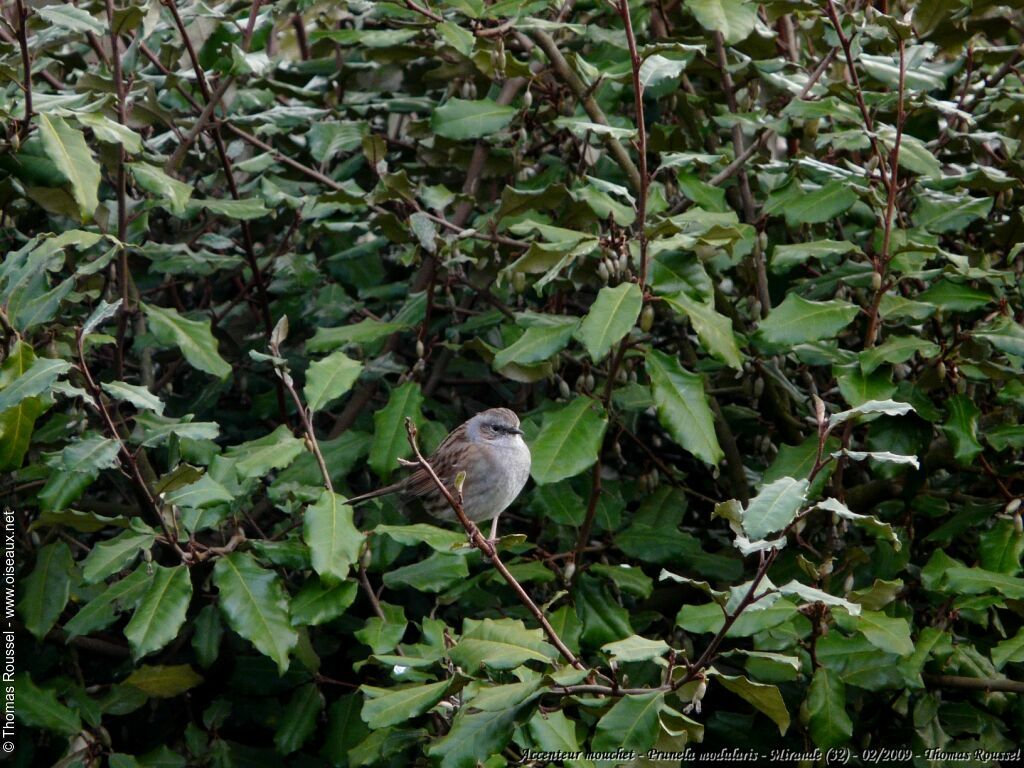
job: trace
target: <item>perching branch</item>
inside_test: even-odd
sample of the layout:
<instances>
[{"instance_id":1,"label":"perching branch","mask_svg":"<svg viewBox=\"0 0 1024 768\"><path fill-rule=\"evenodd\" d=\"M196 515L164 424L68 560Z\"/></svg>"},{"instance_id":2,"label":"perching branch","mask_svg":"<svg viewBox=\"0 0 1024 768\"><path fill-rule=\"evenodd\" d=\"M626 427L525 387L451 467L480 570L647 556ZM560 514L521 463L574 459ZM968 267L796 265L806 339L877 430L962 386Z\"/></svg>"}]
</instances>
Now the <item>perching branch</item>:
<instances>
[{"instance_id":1,"label":"perching branch","mask_svg":"<svg viewBox=\"0 0 1024 768\"><path fill-rule=\"evenodd\" d=\"M544 614L501 560L496 547L483 536L478 528L466 515L460 499L456 499L440 479L420 451L417 441L417 430L411 419L406 418L406 428L408 440L416 459L415 463L422 467L445 498L467 533L473 545L488 557L505 580L513 589L521 601L534 616L552 643L571 665L579 669L585 669L584 665L563 642Z\"/></svg>"}]
</instances>

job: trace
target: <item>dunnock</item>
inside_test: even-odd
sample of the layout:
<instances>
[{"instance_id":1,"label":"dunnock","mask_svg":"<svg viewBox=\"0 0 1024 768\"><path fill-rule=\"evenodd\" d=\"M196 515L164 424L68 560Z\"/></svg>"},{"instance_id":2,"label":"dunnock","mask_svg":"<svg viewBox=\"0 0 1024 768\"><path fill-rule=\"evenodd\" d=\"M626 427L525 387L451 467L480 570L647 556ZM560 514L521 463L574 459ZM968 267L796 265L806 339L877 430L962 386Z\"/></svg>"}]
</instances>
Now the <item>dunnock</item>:
<instances>
[{"instance_id":1,"label":"dunnock","mask_svg":"<svg viewBox=\"0 0 1024 768\"><path fill-rule=\"evenodd\" d=\"M532 455L523 439L519 420L515 413L505 408L493 408L477 414L448 434L428 460L438 477L454 496L456 476L465 471L462 493L463 510L472 522L492 520L490 539L496 539L498 517L518 496L529 477ZM455 513L428 473L421 467L402 480L348 500L350 505L396 492L404 499L420 498L428 514L446 520L456 520Z\"/></svg>"}]
</instances>

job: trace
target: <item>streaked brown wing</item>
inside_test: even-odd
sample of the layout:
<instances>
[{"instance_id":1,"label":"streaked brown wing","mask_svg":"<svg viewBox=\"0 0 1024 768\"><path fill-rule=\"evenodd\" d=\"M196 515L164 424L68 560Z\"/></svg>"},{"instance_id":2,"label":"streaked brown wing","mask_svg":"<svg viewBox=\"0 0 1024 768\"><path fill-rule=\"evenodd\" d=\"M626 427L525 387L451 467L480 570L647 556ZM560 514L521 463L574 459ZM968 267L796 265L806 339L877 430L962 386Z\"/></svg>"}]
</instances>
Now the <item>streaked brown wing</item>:
<instances>
[{"instance_id":1,"label":"streaked brown wing","mask_svg":"<svg viewBox=\"0 0 1024 768\"><path fill-rule=\"evenodd\" d=\"M442 442L428 460L437 475L446 486L451 487L457 473L454 463L455 444L464 440L465 428L464 423L451 432ZM424 469L418 468L411 473L402 484L402 491L405 495L418 497L435 490L437 485Z\"/></svg>"}]
</instances>

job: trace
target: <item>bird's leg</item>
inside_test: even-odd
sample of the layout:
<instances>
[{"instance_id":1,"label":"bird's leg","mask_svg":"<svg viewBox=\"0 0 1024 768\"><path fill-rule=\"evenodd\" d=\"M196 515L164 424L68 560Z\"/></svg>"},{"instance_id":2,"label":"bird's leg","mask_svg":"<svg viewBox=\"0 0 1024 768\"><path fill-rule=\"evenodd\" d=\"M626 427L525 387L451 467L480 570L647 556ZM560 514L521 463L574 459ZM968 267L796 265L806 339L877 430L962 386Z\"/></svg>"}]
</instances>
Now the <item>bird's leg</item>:
<instances>
[{"instance_id":1,"label":"bird's leg","mask_svg":"<svg viewBox=\"0 0 1024 768\"><path fill-rule=\"evenodd\" d=\"M492 520L492 524L488 541L493 545L497 542L497 532L498 526L499 516L495 516Z\"/></svg>"}]
</instances>

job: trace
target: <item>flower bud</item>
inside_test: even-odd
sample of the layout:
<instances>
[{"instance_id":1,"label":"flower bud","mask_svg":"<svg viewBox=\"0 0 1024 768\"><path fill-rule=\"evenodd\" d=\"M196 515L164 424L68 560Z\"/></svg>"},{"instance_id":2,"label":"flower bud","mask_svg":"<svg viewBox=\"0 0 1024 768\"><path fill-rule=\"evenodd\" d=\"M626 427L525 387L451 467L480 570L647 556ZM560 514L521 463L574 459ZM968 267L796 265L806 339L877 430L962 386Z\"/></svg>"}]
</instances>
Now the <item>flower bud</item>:
<instances>
[{"instance_id":1,"label":"flower bud","mask_svg":"<svg viewBox=\"0 0 1024 768\"><path fill-rule=\"evenodd\" d=\"M602 282L607 283L610 278L610 273L606 262L603 258L599 263L597 268L597 272Z\"/></svg>"},{"instance_id":2,"label":"flower bud","mask_svg":"<svg viewBox=\"0 0 1024 768\"><path fill-rule=\"evenodd\" d=\"M558 382L559 393L562 398L568 400L571 396L571 392L569 386L565 380L560 378Z\"/></svg>"},{"instance_id":3,"label":"flower bud","mask_svg":"<svg viewBox=\"0 0 1024 768\"><path fill-rule=\"evenodd\" d=\"M595 379L592 373L587 373L585 378L586 390L589 391L593 391L595 387Z\"/></svg>"},{"instance_id":4,"label":"flower bud","mask_svg":"<svg viewBox=\"0 0 1024 768\"><path fill-rule=\"evenodd\" d=\"M1017 514L1021 507L1022 502L1021 498L1015 498L1008 502L1005 507L1004 511L1008 514Z\"/></svg>"},{"instance_id":5,"label":"flower bud","mask_svg":"<svg viewBox=\"0 0 1024 768\"><path fill-rule=\"evenodd\" d=\"M882 285L882 275L876 271L872 273L871 282L871 286L873 291L877 292L881 289Z\"/></svg>"},{"instance_id":6,"label":"flower bud","mask_svg":"<svg viewBox=\"0 0 1024 768\"><path fill-rule=\"evenodd\" d=\"M418 358L423 358L425 353L425 348L422 339L417 339L416 344L416 354Z\"/></svg>"},{"instance_id":7,"label":"flower bud","mask_svg":"<svg viewBox=\"0 0 1024 768\"><path fill-rule=\"evenodd\" d=\"M1021 515L1019 510L1014 516L1013 520L1014 528L1015 533L1019 536L1024 533L1024 522Z\"/></svg>"},{"instance_id":8,"label":"flower bud","mask_svg":"<svg viewBox=\"0 0 1024 768\"><path fill-rule=\"evenodd\" d=\"M936 367L936 374L940 381L945 379L946 375L946 367L943 361L940 360Z\"/></svg>"},{"instance_id":9,"label":"flower bud","mask_svg":"<svg viewBox=\"0 0 1024 768\"><path fill-rule=\"evenodd\" d=\"M528 90L524 94L522 99L524 108L528 110L531 108L533 101L532 91Z\"/></svg>"}]
</instances>

